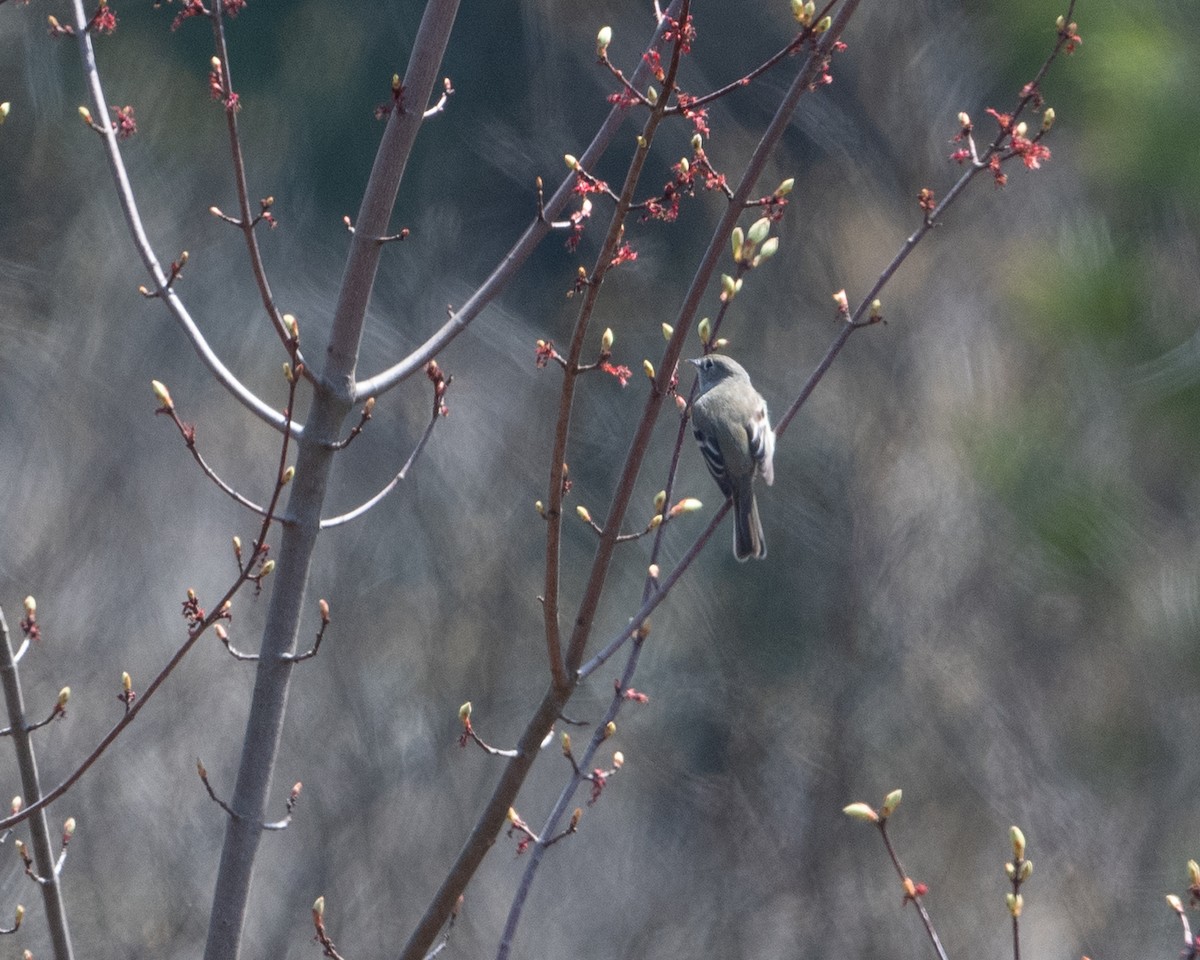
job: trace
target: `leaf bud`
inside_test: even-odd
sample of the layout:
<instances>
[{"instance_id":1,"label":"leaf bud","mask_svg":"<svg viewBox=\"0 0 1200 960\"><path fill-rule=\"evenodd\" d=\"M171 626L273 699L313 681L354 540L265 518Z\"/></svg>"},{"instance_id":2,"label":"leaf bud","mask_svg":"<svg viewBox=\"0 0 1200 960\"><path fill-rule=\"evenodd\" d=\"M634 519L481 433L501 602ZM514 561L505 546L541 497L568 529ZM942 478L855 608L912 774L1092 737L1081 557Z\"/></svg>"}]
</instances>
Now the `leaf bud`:
<instances>
[{"instance_id":1,"label":"leaf bud","mask_svg":"<svg viewBox=\"0 0 1200 960\"><path fill-rule=\"evenodd\" d=\"M260 572L260 577L265 577L270 575L275 568L276 563L274 559L267 559L262 565Z\"/></svg>"},{"instance_id":2,"label":"leaf bud","mask_svg":"<svg viewBox=\"0 0 1200 960\"><path fill-rule=\"evenodd\" d=\"M602 56L611 42L613 33L611 26L604 26L599 30L596 38L597 54Z\"/></svg>"},{"instance_id":3,"label":"leaf bud","mask_svg":"<svg viewBox=\"0 0 1200 960\"><path fill-rule=\"evenodd\" d=\"M769 234L771 221L768 218L764 217L756 221L751 226L747 232L747 238L752 245L756 246L762 243Z\"/></svg>"},{"instance_id":4,"label":"leaf bud","mask_svg":"<svg viewBox=\"0 0 1200 960\"><path fill-rule=\"evenodd\" d=\"M577 505L576 510L577 514L582 521L590 524L592 520L590 513L586 507L582 505Z\"/></svg>"},{"instance_id":5,"label":"leaf bud","mask_svg":"<svg viewBox=\"0 0 1200 960\"><path fill-rule=\"evenodd\" d=\"M1043 113L1041 128L1042 132L1048 132L1052 127L1055 121L1056 115L1053 107L1047 107Z\"/></svg>"},{"instance_id":6,"label":"leaf bud","mask_svg":"<svg viewBox=\"0 0 1200 960\"><path fill-rule=\"evenodd\" d=\"M878 823L880 818L876 811L866 803L857 802L848 805L843 808L843 813L850 818L866 822Z\"/></svg>"},{"instance_id":7,"label":"leaf bud","mask_svg":"<svg viewBox=\"0 0 1200 960\"><path fill-rule=\"evenodd\" d=\"M665 341L669 342L674 332L673 326L664 322L662 325L662 333Z\"/></svg>"},{"instance_id":8,"label":"leaf bud","mask_svg":"<svg viewBox=\"0 0 1200 960\"><path fill-rule=\"evenodd\" d=\"M57 706L61 709L66 707L69 701L71 694L70 686L65 686L60 691L57 698Z\"/></svg>"},{"instance_id":9,"label":"leaf bud","mask_svg":"<svg viewBox=\"0 0 1200 960\"><path fill-rule=\"evenodd\" d=\"M779 244L779 239L776 235L767 239L762 245L758 254L752 261L752 266L757 267L767 260L774 256L778 250Z\"/></svg>"},{"instance_id":10,"label":"leaf bud","mask_svg":"<svg viewBox=\"0 0 1200 960\"><path fill-rule=\"evenodd\" d=\"M172 399L168 389L163 383L157 380L152 380L152 389L161 406L169 411L174 409Z\"/></svg>"},{"instance_id":11,"label":"leaf bud","mask_svg":"<svg viewBox=\"0 0 1200 960\"><path fill-rule=\"evenodd\" d=\"M708 317L704 317L700 321L697 328L697 333L702 345L707 346L711 338L712 329L711 328L711 322Z\"/></svg>"},{"instance_id":12,"label":"leaf bud","mask_svg":"<svg viewBox=\"0 0 1200 960\"><path fill-rule=\"evenodd\" d=\"M623 767L625 760L623 753L620 751L615 751L613 755L612 762L613 768L618 770Z\"/></svg>"},{"instance_id":13,"label":"leaf bud","mask_svg":"<svg viewBox=\"0 0 1200 960\"><path fill-rule=\"evenodd\" d=\"M565 154L563 159L567 168L573 171L578 169L578 161L576 157L570 154Z\"/></svg>"},{"instance_id":14,"label":"leaf bud","mask_svg":"<svg viewBox=\"0 0 1200 960\"><path fill-rule=\"evenodd\" d=\"M1014 861L1019 861L1025 858L1026 846L1026 840L1024 835L1020 828L1014 825L1010 829L1010 834L1009 834L1013 852Z\"/></svg>"},{"instance_id":15,"label":"leaf bud","mask_svg":"<svg viewBox=\"0 0 1200 960\"><path fill-rule=\"evenodd\" d=\"M23 604L26 616L32 619L36 614L37 604L34 596L29 595L24 598Z\"/></svg>"},{"instance_id":16,"label":"leaf bud","mask_svg":"<svg viewBox=\"0 0 1200 960\"><path fill-rule=\"evenodd\" d=\"M564 755L570 757L572 748L571 738L569 732L565 731L562 734L560 739L562 751Z\"/></svg>"},{"instance_id":17,"label":"leaf bud","mask_svg":"<svg viewBox=\"0 0 1200 960\"><path fill-rule=\"evenodd\" d=\"M604 739L607 739L611 737L615 734L617 728L615 722L610 720L604 727Z\"/></svg>"},{"instance_id":18,"label":"leaf bud","mask_svg":"<svg viewBox=\"0 0 1200 960\"><path fill-rule=\"evenodd\" d=\"M785 197L793 191L795 180L794 178L788 178L781 182L774 192L774 196L779 197Z\"/></svg>"},{"instance_id":19,"label":"leaf bud","mask_svg":"<svg viewBox=\"0 0 1200 960\"><path fill-rule=\"evenodd\" d=\"M691 146L694 152L698 153L702 150L703 144L703 139L700 133L695 133L691 139Z\"/></svg>"},{"instance_id":20,"label":"leaf bud","mask_svg":"<svg viewBox=\"0 0 1200 960\"><path fill-rule=\"evenodd\" d=\"M670 516L675 517L685 513L690 513L698 511L704 506L698 498L686 498L681 500L672 507L670 511Z\"/></svg>"},{"instance_id":21,"label":"leaf bud","mask_svg":"<svg viewBox=\"0 0 1200 960\"><path fill-rule=\"evenodd\" d=\"M606 328L602 336L601 343L601 350L606 353L610 351L613 345L614 339L614 334L611 328Z\"/></svg>"},{"instance_id":22,"label":"leaf bud","mask_svg":"<svg viewBox=\"0 0 1200 960\"><path fill-rule=\"evenodd\" d=\"M744 240L744 233L741 227L735 227L731 234L732 255L735 262L740 261L742 257Z\"/></svg>"},{"instance_id":23,"label":"leaf bud","mask_svg":"<svg viewBox=\"0 0 1200 960\"><path fill-rule=\"evenodd\" d=\"M1018 918L1021 914L1023 907L1023 896L1020 894L1008 893L1006 896L1006 902L1010 915L1014 918Z\"/></svg>"},{"instance_id":24,"label":"leaf bud","mask_svg":"<svg viewBox=\"0 0 1200 960\"><path fill-rule=\"evenodd\" d=\"M888 793L885 799L881 811L883 817L890 817L899 806L902 799L902 789L896 789Z\"/></svg>"},{"instance_id":25,"label":"leaf bud","mask_svg":"<svg viewBox=\"0 0 1200 960\"><path fill-rule=\"evenodd\" d=\"M651 380L655 380L655 369L652 363L647 359L643 359L643 370L646 376Z\"/></svg>"}]
</instances>

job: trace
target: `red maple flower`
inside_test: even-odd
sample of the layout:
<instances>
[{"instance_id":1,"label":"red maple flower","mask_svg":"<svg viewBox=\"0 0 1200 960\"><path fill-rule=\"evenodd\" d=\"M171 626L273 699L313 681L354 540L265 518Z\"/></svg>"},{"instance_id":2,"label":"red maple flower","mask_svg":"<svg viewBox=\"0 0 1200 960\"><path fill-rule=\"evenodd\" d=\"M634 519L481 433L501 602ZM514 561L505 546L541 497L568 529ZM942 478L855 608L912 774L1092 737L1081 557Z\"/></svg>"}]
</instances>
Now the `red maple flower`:
<instances>
[{"instance_id":1,"label":"red maple flower","mask_svg":"<svg viewBox=\"0 0 1200 960\"><path fill-rule=\"evenodd\" d=\"M623 365L615 365L606 360L600 363L599 368L604 372L616 378L622 387L626 386L632 375L631 369Z\"/></svg>"},{"instance_id":2,"label":"red maple flower","mask_svg":"<svg viewBox=\"0 0 1200 960\"><path fill-rule=\"evenodd\" d=\"M138 131L133 107L129 105L120 108L114 105L111 109L114 115L114 124L118 139L129 139Z\"/></svg>"}]
</instances>

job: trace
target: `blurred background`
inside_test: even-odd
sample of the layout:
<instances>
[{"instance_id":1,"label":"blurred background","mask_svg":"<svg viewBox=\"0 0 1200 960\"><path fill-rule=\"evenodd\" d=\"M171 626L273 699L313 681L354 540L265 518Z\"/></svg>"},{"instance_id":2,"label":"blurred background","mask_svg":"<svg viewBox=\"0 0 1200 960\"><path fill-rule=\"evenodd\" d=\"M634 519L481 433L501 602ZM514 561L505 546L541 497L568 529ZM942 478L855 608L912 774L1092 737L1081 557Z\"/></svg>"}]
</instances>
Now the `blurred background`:
<instances>
[{"instance_id":1,"label":"blurred background","mask_svg":"<svg viewBox=\"0 0 1200 960\"><path fill-rule=\"evenodd\" d=\"M770 558L734 564L727 525L656 617L635 683L651 700L624 713L613 744L627 759L574 837L549 851L517 938L518 957L926 957L930 951L873 830L840 814L845 803L906 791L891 831L952 955L1008 956L1008 826L1022 825L1035 864L1022 923L1027 953L1060 957L1174 954L1180 933L1161 896L1183 891L1196 837L1200 491L1200 344L1195 330L1200 219L1200 8L1188 0L1084 0L1075 12L1085 44L1043 84L1058 119L1042 171L1013 168L1003 191L982 177L883 294L887 324L857 334L778 447L775 486L759 492ZM551 235L509 289L440 358L454 378L449 407L413 477L363 521L326 534L314 569L305 634L316 632L315 598L328 598L335 618L320 655L297 671L276 787L280 814L291 782L306 784L293 827L263 841L245 956L315 958L308 906L324 893L330 930L346 957L392 956L420 914L501 771L497 760L456 746L458 704L472 699L478 732L498 746L513 741L546 684L539 604L543 534L532 504L544 496L559 371L534 369L535 339L566 340L578 303L565 297L579 263L592 263L607 217L601 202L578 253ZM0 146L0 601L14 630L25 594L37 595L44 640L22 664L32 716L72 685L69 717L38 734L44 782L57 783L117 718L120 671L143 687L185 636L178 608L188 586L210 603L235 574L229 542L257 526L198 473L169 422L155 417L149 379L164 379L212 464L254 500L268 494L277 439L211 380L159 303L136 294L144 280L97 141L75 115L84 89L74 43L47 38L44 16L66 8L43 1L0 6L0 100L13 104ZM919 220L918 189L944 193L960 171L947 161L960 110L990 134L985 107L1009 110L1052 46L1058 5L1036 0L920 0L861 7L828 87L805 99L760 188L797 178L776 258L748 278L723 331L776 414L785 409L836 334L830 293L863 294ZM648 2L464 4L444 67L458 93L418 140L393 221L413 234L386 250L359 366L369 376L418 345L479 284L533 216L537 175L556 185L606 112L611 80L593 61L596 29L613 25L612 59L631 71L654 24ZM342 215L354 216L381 129L372 112L405 64L421 4L306 1L250 5L228 31L252 196L275 195L279 229L259 233L279 305L298 316L309 357L320 358L348 245ZM133 727L52 814L80 822L64 875L75 943L87 957L194 957L201 951L224 822L193 773L200 756L220 794L230 795L254 670L204 640ZM263 316L238 235L206 211L236 208L222 110L207 97L211 33L200 19L169 31L176 8L118 2L119 31L97 42L109 102L135 105L140 131L124 148L149 233L164 264L186 248L192 257L178 289L210 341L245 383L282 405L281 351ZM710 195L685 204L679 223L630 226L639 258L610 277L595 324L615 330L617 362L656 359L723 200ZM698 38L681 83L697 94L734 79L784 45L793 29L786 2L696 2ZM640 374L624 389L607 376L587 380L580 398L572 453L573 499L602 517L646 388ZM350 509L385 483L405 460L429 416L429 384L417 377L381 400L375 420L335 469L330 511ZM490 955L524 863L503 835L473 882L446 956ZM795 60L712 108L708 156L735 179L789 81ZM29 919L3 953L49 955L40 902L14 856L0 862L0 916L24 901ZM648 546L622 549L600 615L598 637L612 635L636 609ZM687 548L719 497L689 440L679 489L707 506L669 537L667 565ZM568 773L554 748L539 760L517 807L536 826ZM678 422L664 418L629 526L648 520ZM662 184L693 133L683 123L660 132L642 193ZM594 537L570 518L563 566L568 599L586 574ZM231 629L235 644L256 650L266 601L240 597ZM576 694L572 714L598 717L619 667L613 662ZM636 131L631 121L596 173L619 181ZM20 790L7 757L0 782Z\"/></svg>"}]
</instances>

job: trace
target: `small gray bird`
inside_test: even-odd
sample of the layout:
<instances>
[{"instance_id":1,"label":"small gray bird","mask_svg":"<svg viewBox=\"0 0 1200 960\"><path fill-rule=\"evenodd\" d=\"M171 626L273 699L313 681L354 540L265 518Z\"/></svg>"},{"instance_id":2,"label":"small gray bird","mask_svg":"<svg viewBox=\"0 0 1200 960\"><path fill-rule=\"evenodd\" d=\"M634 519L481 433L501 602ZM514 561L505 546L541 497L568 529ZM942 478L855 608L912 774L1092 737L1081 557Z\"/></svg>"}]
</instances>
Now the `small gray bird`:
<instances>
[{"instance_id":1,"label":"small gray bird","mask_svg":"<svg viewBox=\"0 0 1200 960\"><path fill-rule=\"evenodd\" d=\"M773 484L773 458L775 439L764 399L754 388L745 369L728 357L716 353L688 361L697 367L699 394L691 406L694 434L709 470L725 496L732 499L734 520L733 552L738 561L766 557L766 547L753 488L755 474L761 475L768 485Z\"/></svg>"}]
</instances>

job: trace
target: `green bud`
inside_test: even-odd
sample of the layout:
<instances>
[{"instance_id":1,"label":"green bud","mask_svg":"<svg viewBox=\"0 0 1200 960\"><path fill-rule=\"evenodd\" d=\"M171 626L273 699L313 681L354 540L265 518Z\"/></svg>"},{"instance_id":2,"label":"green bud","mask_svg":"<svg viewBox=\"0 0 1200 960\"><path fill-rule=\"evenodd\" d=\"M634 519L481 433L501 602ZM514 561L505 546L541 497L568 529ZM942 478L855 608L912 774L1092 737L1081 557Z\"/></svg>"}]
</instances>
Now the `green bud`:
<instances>
[{"instance_id":1,"label":"green bud","mask_svg":"<svg viewBox=\"0 0 1200 960\"><path fill-rule=\"evenodd\" d=\"M795 178L787 178L776 188L774 195L778 197L783 197L788 195L794 188Z\"/></svg>"},{"instance_id":2,"label":"green bud","mask_svg":"<svg viewBox=\"0 0 1200 960\"><path fill-rule=\"evenodd\" d=\"M576 509L577 514L582 521L590 524L592 520L590 513L584 505L578 505Z\"/></svg>"},{"instance_id":3,"label":"green bud","mask_svg":"<svg viewBox=\"0 0 1200 960\"><path fill-rule=\"evenodd\" d=\"M752 267L757 267L767 260L774 256L778 249L779 245L779 237L769 237L762 245L758 254L752 262Z\"/></svg>"},{"instance_id":4,"label":"green bud","mask_svg":"<svg viewBox=\"0 0 1200 960\"><path fill-rule=\"evenodd\" d=\"M704 317L700 321L697 329L698 335L702 345L707 346L711 338L711 323L708 317Z\"/></svg>"},{"instance_id":5,"label":"green bud","mask_svg":"<svg viewBox=\"0 0 1200 960\"><path fill-rule=\"evenodd\" d=\"M652 106L658 102L658 93L655 87L652 85L647 88L646 94L646 98Z\"/></svg>"},{"instance_id":6,"label":"green bud","mask_svg":"<svg viewBox=\"0 0 1200 960\"><path fill-rule=\"evenodd\" d=\"M902 799L902 789L897 789L890 792L885 798L881 812L884 817L890 817L898 807Z\"/></svg>"},{"instance_id":7,"label":"green bud","mask_svg":"<svg viewBox=\"0 0 1200 960\"><path fill-rule=\"evenodd\" d=\"M1047 107L1043 113L1041 128L1043 132L1049 131L1052 127L1055 121L1056 114L1052 107Z\"/></svg>"},{"instance_id":8,"label":"green bud","mask_svg":"<svg viewBox=\"0 0 1200 960\"><path fill-rule=\"evenodd\" d=\"M860 803L853 803L843 808L843 813L850 818L866 822L877 823L880 818L874 809L867 804L859 802Z\"/></svg>"},{"instance_id":9,"label":"green bud","mask_svg":"<svg viewBox=\"0 0 1200 960\"><path fill-rule=\"evenodd\" d=\"M664 322L662 325L662 333L665 340L669 342L674 332L673 326Z\"/></svg>"},{"instance_id":10,"label":"green bud","mask_svg":"<svg viewBox=\"0 0 1200 960\"><path fill-rule=\"evenodd\" d=\"M614 335L611 328L606 328L602 336L601 346L601 350L606 353L610 351L613 345L614 339Z\"/></svg>"},{"instance_id":11,"label":"green bud","mask_svg":"<svg viewBox=\"0 0 1200 960\"><path fill-rule=\"evenodd\" d=\"M161 406L169 410L173 410L173 404L172 399L166 386L161 382L157 380L152 380L152 389L154 394Z\"/></svg>"},{"instance_id":12,"label":"green bud","mask_svg":"<svg viewBox=\"0 0 1200 960\"><path fill-rule=\"evenodd\" d=\"M10 102L6 101L1 103L0 104L0 124L3 124L10 112L11 106Z\"/></svg>"},{"instance_id":13,"label":"green bud","mask_svg":"<svg viewBox=\"0 0 1200 960\"><path fill-rule=\"evenodd\" d=\"M691 147L696 154L702 150L703 142L702 136L699 133L695 133L691 139Z\"/></svg>"},{"instance_id":14,"label":"green bud","mask_svg":"<svg viewBox=\"0 0 1200 960\"><path fill-rule=\"evenodd\" d=\"M735 262L740 261L742 256L744 239L744 233L741 227L735 227L731 234L732 255Z\"/></svg>"},{"instance_id":15,"label":"green bud","mask_svg":"<svg viewBox=\"0 0 1200 960\"><path fill-rule=\"evenodd\" d=\"M818 35L822 34L830 29L832 25L832 17L827 15L814 27L814 33Z\"/></svg>"},{"instance_id":16,"label":"green bud","mask_svg":"<svg viewBox=\"0 0 1200 960\"><path fill-rule=\"evenodd\" d=\"M1010 838L1015 862L1024 859L1026 848L1026 842L1025 837L1020 828L1014 825L1010 829Z\"/></svg>"},{"instance_id":17,"label":"green bud","mask_svg":"<svg viewBox=\"0 0 1200 960\"><path fill-rule=\"evenodd\" d=\"M565 164L568 169L573 171L578 168L578 162L576 157L570 154L565 154L563 159Z\"/></svg>"},{"instance_id":18,"label":"green bud","mask_svg":"<svg viewBox=\"0 0 1200 960\"><path fill-rule=\"evenodd\" d=\"M769 218L763 217L756 221L749 229L747 233L747 239L753 246L757 246L763 242L769 234L771 222Z\"/></svg>"},{"instance_id":19,"label":"green bud","mask_svg":"<svg viewBox=\"0 0 1200 960\"><path fill-rule=\"evenodd\" d=\"M596 38L597 52L598 55L603 55L611 42L613 33L611 26L604 26L599 31Z\"/></svg>"}]
</instances>

